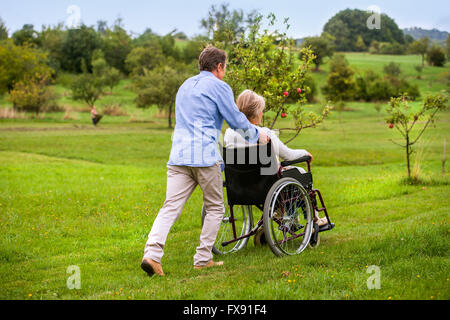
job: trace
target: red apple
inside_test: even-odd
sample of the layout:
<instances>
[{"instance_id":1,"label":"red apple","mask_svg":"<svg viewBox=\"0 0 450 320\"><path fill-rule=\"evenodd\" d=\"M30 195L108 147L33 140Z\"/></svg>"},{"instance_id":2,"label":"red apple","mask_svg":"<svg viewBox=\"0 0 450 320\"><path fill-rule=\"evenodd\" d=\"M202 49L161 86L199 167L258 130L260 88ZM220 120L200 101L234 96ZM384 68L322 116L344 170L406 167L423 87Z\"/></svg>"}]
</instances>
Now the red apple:
<instances>
[{"instance_id":1,"label":"red apple","mask_svg":"<svg viewBox=\"0 0 450 320\"><path fill-rule=\"evenodd\" d=\"M287 116L287 114L286 113L282 113L281 116L282 118L286 118Z\"/></svg>"},{"instance_id":2,"label":"red apple","mask_svg":"<svg viewBox=\"0 0 450 320\"><path fill-rule=\"evenodd\" d=\"M302 92L302 89L301 88L297 88L297 92L300 93Z\"/></svg>"},{"instance_id":3,"label":"red apple","mask_svg":"<svg viewBox=\"0 0 450 320\"><path fill-rule=\"evenodd\" d=\"M286 91L282 94L286 97L290 96L289 95L289 92Z\"/></svg>"},{"instance_id":4,"label":"red apple","mask_svg":"<svg viewBox=\"0 0 450 320\"><path fill-rule=\"evenodd\" d=\"M390 129L394 128L394 124L389 124L389 128L392 128Z\"/></svg>"}]
</instances>

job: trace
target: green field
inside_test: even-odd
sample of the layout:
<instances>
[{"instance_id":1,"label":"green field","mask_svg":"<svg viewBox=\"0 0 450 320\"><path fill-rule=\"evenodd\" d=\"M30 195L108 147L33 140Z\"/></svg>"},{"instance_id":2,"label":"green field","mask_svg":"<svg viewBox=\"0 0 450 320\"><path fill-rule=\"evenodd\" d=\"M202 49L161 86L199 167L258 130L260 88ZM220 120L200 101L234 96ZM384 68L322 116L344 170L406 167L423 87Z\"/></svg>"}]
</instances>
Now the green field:
<instances>
[{"instance_id":1,"label":"green field","mask_svg":"<svg viewBox=\"0 0 450 320\"><path fill-rule=\"evenodd\" d=\"M165 278L148 278L139 267L148 233L165 197L166 165L171 145L171 131L155 109L139 110L135 108L128 80L99 102L99 108L111 104L118 105L129 114L119 117L105 117L98 128L91 126L89 112L79 112L84 106L71 100L66 88L56 85L62 104L72 108L71 119L63 119L65 113L50 113L38 118L0 119L0 299L382 299L450 299L449 248L450 216L450 174L442 172L443 141L449 141L450 112L441 113L434 126L426 132L413 157L421 183L412 185L405 182L406 170L403 150L388 140L400 141L395 131L387 128L384 111L377 113L372 103L348 103L349 112L335 113L320 127L304 131L290 146L307 149L316 157L312 167L316 189L320 188L336 228L321 235L321 245L294 257L276 258L268 247L254 247L252 240L243 251L219 258L225 261L224 267L198 271L192 268L194 253L200 237L202 196L200 189L196 190L169 235L163 260ZM351 65L360 69L373 69L381 73L383 65L393 61L400 63L405 76L419 84L422 95L444 89L446 84L438 79L450 68L425 68L421 80L415 79L414 66L421 61L419 56L379 56L347 53ZM67 267L77 265L81 272L81 290L68 290L66 283L68 278ZM373 264L381 269L380 289L368 290L367 279L372 275L366 272ZM325 64L321 72L314 74L319 86L323 85L327 69ZM0 107L10 106L3 96ZM287 126L288 118L280 125Z\"/></svg>"}]
</instances>

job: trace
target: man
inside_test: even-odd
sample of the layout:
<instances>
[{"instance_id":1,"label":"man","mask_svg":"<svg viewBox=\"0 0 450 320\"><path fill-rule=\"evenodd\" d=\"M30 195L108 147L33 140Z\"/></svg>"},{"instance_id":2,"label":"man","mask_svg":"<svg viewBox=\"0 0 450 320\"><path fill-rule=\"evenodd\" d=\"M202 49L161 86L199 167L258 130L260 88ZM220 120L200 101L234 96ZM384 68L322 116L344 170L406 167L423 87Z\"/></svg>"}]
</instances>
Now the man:
<instances>
[{"instance_id":1,"label":"man","mask_svg":"<svg viewBox=\"0 0 450 320\"><path fill-rule=\"evenodd\" d=\"M223 185L221 170L222 161L217 145L224 119L232 129L239 129L250 143L267 143L268 139L266 134L258 131L237 108L231 88L223 81L226 71L227 56L225 51L209 46L204 49L199 58L199 64L200 74L185 81L178 91L176 98L176 124L173 137L172 148L168 164L166 199L154 222L146 244L141 267L151 277L154 273L164 277L161 261L166 240L171 227L179 217L186 202L198 184L203 192L203 200L206 213L200 238L200 244L197 248L194 258L194 268L199 269L216 266L223 265L223 262L213 262L211 252L224 214Z\"/></svg>"}]
</instances>

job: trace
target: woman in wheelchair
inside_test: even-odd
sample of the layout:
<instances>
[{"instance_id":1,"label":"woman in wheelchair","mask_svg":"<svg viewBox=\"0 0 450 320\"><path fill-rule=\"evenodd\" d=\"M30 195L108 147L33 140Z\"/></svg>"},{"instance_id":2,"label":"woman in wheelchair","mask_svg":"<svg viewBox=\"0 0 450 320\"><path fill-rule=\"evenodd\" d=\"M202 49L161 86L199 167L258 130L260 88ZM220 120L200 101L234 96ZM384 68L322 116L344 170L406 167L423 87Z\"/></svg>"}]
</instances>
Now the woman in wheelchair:
<instances>
[{"instance_id":1,"label":"woman in wheelchair","mask_svg":"<svg viewBox=\"0 0 450 320\"><path fill-rule=\"evenodd\" d=\"M245 90L238 98L236 103L240 111L245 114L249 121L263 131L270 137L272 144L278 163L278 168L280 164L278 157L285 161L291 161L306 156L310 156L312 162L313 156L308 151L301 149L291 149L284 144L278 137L275 132L265 127L258 127L260 126L265 106L265 99L251 90ZM251 145L239 133L231 129L227 129L224 138L224 148L238 148ZM314 213L314 221L319 227L327 224L328 222L326 218L320 218L316 210ZM288 166L281 169L284 170L289 170L295 168L299 170L301 174L307 173L302 167Z\"/></svg>"}]
</instances>

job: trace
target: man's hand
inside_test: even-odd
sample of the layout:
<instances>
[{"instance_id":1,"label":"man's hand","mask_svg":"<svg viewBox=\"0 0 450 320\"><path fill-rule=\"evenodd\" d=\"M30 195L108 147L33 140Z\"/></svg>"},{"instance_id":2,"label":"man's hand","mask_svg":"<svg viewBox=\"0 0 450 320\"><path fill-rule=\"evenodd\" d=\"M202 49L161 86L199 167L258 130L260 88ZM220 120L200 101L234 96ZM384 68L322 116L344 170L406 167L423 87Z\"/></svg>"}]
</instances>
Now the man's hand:
<instances>
[{"instance_id":1,"label":"man's hand","mask_svg":"<svg viewBox=\"0 0 450 320\"><path fill-rule=\"evenodd\" d=\"M266 144L270 141L270 137L267 134L260 130L259 133L259 143L262 144Z\"/></svg>"},{"instance_id":2,"label":"man's hand","mask_svg":"<svg viewBox=\"0 0 450 320\"><path fill-rule=\"evenodd\" d=\"M308 156L312 157L311 158L310 162L312 163L313 161L313 155L312 154L308 152Z\"/></svg>"}]
</instances>

